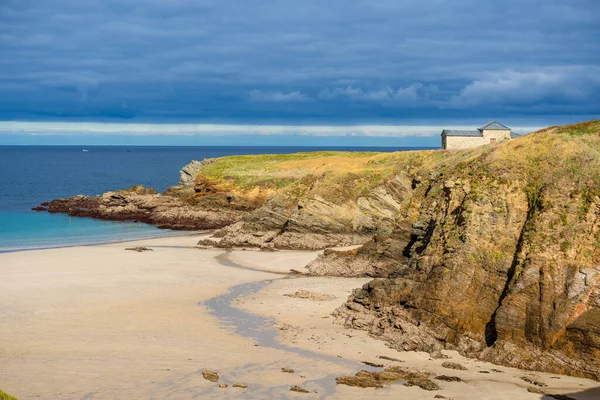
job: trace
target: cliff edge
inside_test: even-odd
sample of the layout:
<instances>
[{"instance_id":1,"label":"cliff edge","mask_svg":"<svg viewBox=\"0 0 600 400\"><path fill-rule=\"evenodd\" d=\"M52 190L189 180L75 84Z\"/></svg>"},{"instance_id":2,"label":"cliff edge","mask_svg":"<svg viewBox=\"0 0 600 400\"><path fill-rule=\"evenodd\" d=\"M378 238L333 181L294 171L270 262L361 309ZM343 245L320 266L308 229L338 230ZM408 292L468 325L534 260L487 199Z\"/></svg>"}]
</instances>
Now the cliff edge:
<instances>
[{"instance_id":1,"label":"cliff edge","mask_svg":"<svg viewBox=\"0 0 600 400\"><path fill-rule=\"evenodd\" d=\"M366 330L395 348L405 350L424 350L436 354L441 349L454 349L466 355L509 366L600 379L600 120L582 124L550 128L510 142L469 152L447 153L452 163L437 169L414 195L419 198L418 215L412 223L410 237L406 238L406 228L401 233L403 250L395 269L386 277L374 280L354 292L346 304L336 311L337 318L348 327ZM376 265L381 263L381 255L372 250L360 256Z\"/></svg>"}]
</instances>

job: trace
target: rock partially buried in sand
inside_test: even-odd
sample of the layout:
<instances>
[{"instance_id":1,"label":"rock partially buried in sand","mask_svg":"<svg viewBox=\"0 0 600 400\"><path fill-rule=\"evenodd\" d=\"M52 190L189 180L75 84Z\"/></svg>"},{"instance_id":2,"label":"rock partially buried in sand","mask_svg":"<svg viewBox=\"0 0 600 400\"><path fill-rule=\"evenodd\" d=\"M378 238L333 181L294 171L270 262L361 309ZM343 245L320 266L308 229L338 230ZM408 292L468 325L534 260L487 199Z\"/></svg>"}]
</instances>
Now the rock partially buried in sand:
<instances>
[{"instance_id":1,"label":"rock partially buried in sand","mask_svg":"<svg viewBox=\"0 0 600 400\"><path fill-rule=\"evenodd\" d=\"M384 366L383 364L375 363L367 361L362 361L363 364L373 367L378 368L383 368Z\"/></svg>"},{"instance_id":2,"label":"rock partially buried in sand","mask_svg":"<svg viewBox=\"0 0 600 400\"><path fill-rule=\"evenodd\" d=\"M358 372L355 376L341 376L336 378L337 384L342 384L350 386L366 388L382 388L383 384L396 382L402 380L405 386L417 386L425 390L440 390L439 386L429 379L429 373L422 371L415 371L395 366L386 368L383 372L371 372L363 370Z\"/></svg>"},{"instance_id":3,"label":"rock partially buried in sand","mask_svg":"<svg viewBox=\"0 0 600 400\"><path fill-rule=\"evenodd\" d=\"M450 369L459 370L467 370L467 368L460 364L447 361L449 362L446 362L442 363L442 367Z\"/></svg>"},{"instance_id":4,"label":"rock partially buried in sand","mask_svg":"<svg viewBox=\"0 0 600 400\"><path fill-rule=\"evenodd\" d=\"M305 299L317 301L327 301L334 300L336 297L332 295L328 294L317 293L305 290L300 290L293 293L288 293L283 295L285 296L295 298Z\"/></svg>"},{"instance_id":5,"label":"rock partially buried in sand","mask_svg":"<svg viewBox=\"0 0 600 400\"><path fill-rule=\"evenodd\" d=\"M287 368L283 368L282 367L281 372L288 373L293 373L295 372L294 369Z\"/></svg>"},{"instance_id":6,"label":"rock partially buried in sand","mask_svg":"<svg viewBox=\"0 0 600 400\"><path fill-rule=\"evenodd\" d=\"M216 382L219 380L219 376L216 372L209 369L204 369L202 372L203 377L207 380L211 381L212 382Z\"/></svg>"},{"instance_id":7,"label":"rock partially buried in sand","mask_svg":"<svg viewBox=\"0 0 600 400\"><path fill-rule=\"evenodd\" d=\"M336 378L336 384L343 384L349 386L365 388L382 388L383 384L372 377L366 376L358 376L358 373L357 376L341 376Z\"/></svg>"},{"instance_id":8,"label":"rock partially buried in sand","mask_svg":"<svg viewBox=\"0 0 600 400\"><path fill-rule=\"evenodd\" d=\"M460 378L455 376L439 375L440 376L437 376L433 379L449 382L465 382Z\"/></svg>"},{"instance_id":9,"label":"rock partially buried in sand","mask_svg":"<svg viewBox=\"0 0 600 400\"><path fill-rule=\"evenodd\" d=\"M291 387L290 390L291 391L302 393L309 393L310 391L306 389L295 385Z\"/></svg>"},{"instance_id":10,"label":"rock partially buried in sand","mask_svg":"<svg viewBox=\"0 0 600 400\"><path fill-rule=\"evenodd\" d=\"M520 377L520 379L526 382L536 386L543 387L547 386L545 383L537 381L537 380L524 376L522 377Z\"/></svg>"},{"instance_id":11,"label":"rock partially buried in sand","mask_svg":"<svg viewBox=\"0 0 600 400\"><path fill-rule=\"evenodd\" d=\"M417 386L424 390L432 391L436 390L440 390L440 388L437 384L432 381L428 379L424 379L426 380L420 380L408 381L403 385L407 387L413 386Z\"/></svg>"},{"instance_id":12,"label":"rock partially buried in sand","mask_svg":"<svg viewBox=\"0 0 600 400\"><path fill-rule=\"evenodd\" d=\"M233 384L232 387L241 388L247 388L247 385L246 385L242 383L237 382Z\"/></svg>"},{"instance_id":13,"label":"rock partially buried in sand","mask_svg":"<svg viewBox=\"0 0 600 400\"><path fill-rule=\"evenodd\" d=\"M378 356L379 359L391 361L400 362L404 362L404 361L399 359L386 356Z\"/></svg>"},{"instance_id":14,"label":"rock partially buried in sand","mask_svg":"<svg viewBox=\"0 0 600 400\"><path fill-rule=\"evenodd\" d=\"M125 250L139 252L149 251L153 251L153 249L145 247L134 247L130 248L125 248Z\"/></svg>"},{"instance_id":15,"label":"rock partially buried in sand","mask_svg":"<svg viewBox=\"0 0 600 400\"><path fill-rule=\"evenodd\" d=\"M221 388L227 388L228 386L227 384L223 383L219 383L218 387Z\"/></svg>"}]
</instances>

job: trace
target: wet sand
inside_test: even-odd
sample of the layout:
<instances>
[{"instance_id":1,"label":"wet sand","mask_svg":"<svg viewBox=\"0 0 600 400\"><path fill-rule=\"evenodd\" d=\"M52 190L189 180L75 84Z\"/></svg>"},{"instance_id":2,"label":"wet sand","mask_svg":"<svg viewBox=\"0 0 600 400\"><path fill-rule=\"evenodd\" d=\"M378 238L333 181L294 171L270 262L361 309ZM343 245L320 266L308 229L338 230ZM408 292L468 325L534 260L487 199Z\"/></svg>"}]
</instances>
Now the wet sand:
<instances>
[{"instance_id":1,"label":"wet sand","mask_svg":"<svg viewBox=\"0 0 600 400\"><path fill-rule=\"evenodd\" d=\"M468 371L456 371L441 367L442 360L430 360L427 354L395 351L360 331L351 331L333 323L331 312L342 303L353 289L365 283L368 279L298 277L285 274L291 269L302 271L305 265L316 256L317 252L274 252L205 250L196 248L197 235L144 240L134 242L0 254L0 388L20 399L91 399L330 398L335 399L386 398L433 399L436 394L455 399L542 399L542 395L526 392L529 385L520 377L529 377L548 385L544 390L554 393L567 393L575 399L600 398L600 384L589 380L516 370L465 359L452 352L445 354L467 367ZM362 361L421 368L440 374L460 376L466 383L437 382L443 390L430 392L397 384L381 389L361 389L335 384L335 376L370 369ZM300 290L336 296L333 300L322 301L286 296ZM215 370L229 387L221 388L203 378L201 372L205 367ZM154 250L138 253L123 249L144 245ZM309 389L309 393L289 392L293 384ZM401 359L402 363L378 359L380 355ZM235 382L245 383L246 389L230 387ZM282 373L281 368L293 368L295 373ZM479 373L493 368L504 372Z\"/></svg>"}]
</instances>

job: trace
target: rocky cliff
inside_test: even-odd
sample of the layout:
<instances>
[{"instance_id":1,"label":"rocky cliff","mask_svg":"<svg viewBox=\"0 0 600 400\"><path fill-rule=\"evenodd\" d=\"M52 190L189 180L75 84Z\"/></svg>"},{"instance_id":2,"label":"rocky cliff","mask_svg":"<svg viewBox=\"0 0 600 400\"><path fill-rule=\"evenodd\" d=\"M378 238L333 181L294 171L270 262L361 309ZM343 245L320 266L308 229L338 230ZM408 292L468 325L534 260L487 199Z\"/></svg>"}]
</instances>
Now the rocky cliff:
<instances>
[{"instance_id":1,"label":"rocky cliff","mask_svg":"<svg viewBox=\"0 0 600 400\"><path fill-rule=\"evenodd\" d=\"M303 153L292 155L250 156L231 164L216 162L201 171L197 179L202 187L205 181L227 182L237 187L270 187L271 191L263 206L252 211L238 222L219 231L215 236L221 240L217 243L206 242L225 247L238 246L269 247L287 249L322 249L334 246L358 245L369 241L373 235L388 235L405 219L412 197L416 165L430 164L441 158L440 152L430 152L378 153Z\"/></svg>"},{"instance_id":2,"label":"rocky cliff","mask_svg":"<svg viewBox=\"0 0 600 400\"><path fill-rule=\"evenodd\" d=\"M407 350L415 349L438 353L441 348L455 349L467 355L506 365L600 379L600 146L600 121L572 126L551 128L514 141L469 152L447 153L450 162L435 171L414 193L420 200L409 241L403 230L400 239L404 248L395 269L387 277L375 280L356 290L345 305L336 311L337 317L349 327L367 330L395 348ZM372 263L387 266L389 261L378 262L376 250L361 255Z\"/></svg>"}]
</instances>

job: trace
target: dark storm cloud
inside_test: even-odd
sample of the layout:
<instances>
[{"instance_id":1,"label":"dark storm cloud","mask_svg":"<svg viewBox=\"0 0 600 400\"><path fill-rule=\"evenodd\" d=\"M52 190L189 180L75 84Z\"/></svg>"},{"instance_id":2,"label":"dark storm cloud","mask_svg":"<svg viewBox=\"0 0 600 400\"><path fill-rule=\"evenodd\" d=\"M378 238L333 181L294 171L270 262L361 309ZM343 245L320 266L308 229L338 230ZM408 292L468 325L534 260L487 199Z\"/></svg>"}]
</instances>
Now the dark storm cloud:
<instances>
[{"instance_id":1,"label":"dark storm cloud","mask_svg":"<svg viewBox=\"0 0 600 400\"><path fill-rule=\"evenodd\" d=\"M559 114L588 116L600 114L600 3L595 0L509 0L504 2L473 0L303 0L170 0L91 1L77 0L5 0L0 3L0 118L75 119L138 118L142 119L283 120L363 121L450 118L527 117Z\"/></svg>"}]
</instances>

